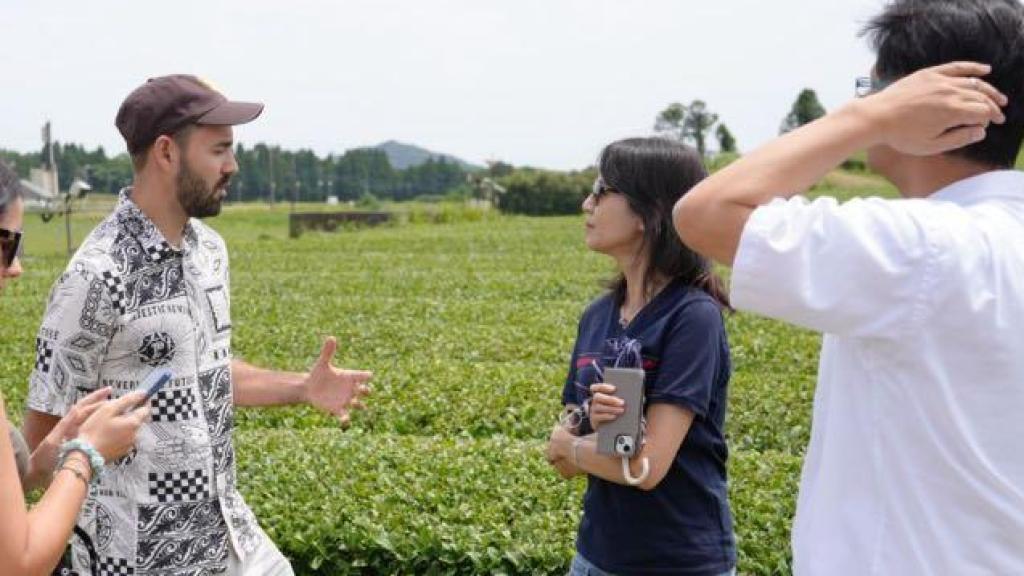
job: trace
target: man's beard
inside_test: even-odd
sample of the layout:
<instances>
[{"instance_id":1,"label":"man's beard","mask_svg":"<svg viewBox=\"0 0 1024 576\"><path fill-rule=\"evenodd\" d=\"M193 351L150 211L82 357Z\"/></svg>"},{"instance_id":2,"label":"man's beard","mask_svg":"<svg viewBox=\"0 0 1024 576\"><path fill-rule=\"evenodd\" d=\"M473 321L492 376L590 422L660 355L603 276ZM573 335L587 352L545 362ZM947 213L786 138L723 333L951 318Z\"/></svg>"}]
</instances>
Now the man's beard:
<instances>
[{"instance_id":1,"label":"man's beard","mask_svg":"<svg viewBox=\"0 0 1024 576\"><path fill-rule=\"evenodd\" d=\"M189 217L202 218L219 215L221 209L222 201L217 190L226 187L231 177L226 175L212 188L197 174L191 170L187 163L183 162L176 177L176 186L177 198L183 209Z\"/></svg>"}]
</instances>

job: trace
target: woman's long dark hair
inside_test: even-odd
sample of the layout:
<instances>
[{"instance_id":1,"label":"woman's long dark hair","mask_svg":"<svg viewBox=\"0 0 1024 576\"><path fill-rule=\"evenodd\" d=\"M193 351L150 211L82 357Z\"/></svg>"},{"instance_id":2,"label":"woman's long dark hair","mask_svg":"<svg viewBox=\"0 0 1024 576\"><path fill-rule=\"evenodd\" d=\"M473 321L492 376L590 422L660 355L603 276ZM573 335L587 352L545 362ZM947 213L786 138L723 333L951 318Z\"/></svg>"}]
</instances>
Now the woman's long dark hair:
<instances>
[{"instance_id":1,"label":"woman's long dark hair","mask_svg":"<svg viewBox=\"0 0 1024 576\"><path fill-rule=\"evenodd\" d=\"M672 219L672 211L676 202L695 185L707 176L701 157L694 149L681 143L658 137L623 139L610 144L601 151L598 167L600 177L609 188L624 195L631 210L641 218L644 228L641 250L647 254L647 266L643 274L644 294L651 296L657 276L681 280L687 285L702 289L711 296L724 308L732 309L722 281L713 271L711 261L683 244L675 230ZM626 298L626 278L621 274L610 283L610 288L620 305Z\"/></svg>"},{"instance_id":2,"label":"woman's long dark hair","mask_svg":"<svg viewBox=\"0 0 1024 576\"><path fill-rule=\"evenodd\" d=\"M21 196L21 186L17 174L0 160L0 215L6 211L7 205L17 198Z\"/></svg>"}]
</instances>

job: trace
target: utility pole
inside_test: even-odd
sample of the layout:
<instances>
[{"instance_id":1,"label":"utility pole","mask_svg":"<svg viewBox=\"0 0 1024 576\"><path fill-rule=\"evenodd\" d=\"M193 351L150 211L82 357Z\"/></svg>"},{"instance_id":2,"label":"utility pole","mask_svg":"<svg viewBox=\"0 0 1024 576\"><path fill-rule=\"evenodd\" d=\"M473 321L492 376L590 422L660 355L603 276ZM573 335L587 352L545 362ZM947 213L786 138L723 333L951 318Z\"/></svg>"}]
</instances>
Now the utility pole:
<instances>
[{"instance_id":1,"label":"utility pole","mask_svg":"<svg viewBox=\"0 0 1024 576\"><path fill-rule=\"evenodd\" d=\"M42 130L42 136L45 147L47 151L47 159L46 159L50 182L49 182L54 198L60 198L59 175L58 168L55 158L55 151L52 136L52 124L48 119ZM71 197L69 193L64 196L64 211L66 242L66 248L69 258L73 253L72 237L70 216L71 214Z\"/></svg>"},{"instance_id":2,"label":"utility pole","mask_svg":"<svg viewBox=\"0 0 1024 576\"><path fill-rule=\"evenodd\" d=\"M296 155L292 155L292 174L294 178L294 185L291 192L291 198L290 213L294 213L295 209L296 200L299 190L300 182L297 167Z\"/></svg>"}]
</instances>

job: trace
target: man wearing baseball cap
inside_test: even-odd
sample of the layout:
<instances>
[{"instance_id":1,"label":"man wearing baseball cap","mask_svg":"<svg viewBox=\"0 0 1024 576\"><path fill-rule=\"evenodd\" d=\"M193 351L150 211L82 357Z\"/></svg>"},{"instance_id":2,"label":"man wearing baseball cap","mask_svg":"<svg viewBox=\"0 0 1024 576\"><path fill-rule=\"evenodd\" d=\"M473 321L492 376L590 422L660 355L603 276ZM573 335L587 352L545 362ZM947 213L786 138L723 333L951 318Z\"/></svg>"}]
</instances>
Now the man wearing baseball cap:
<instances>
[{"instance_id":1,"label":"man wearing baseball cap","mask_svg":"<svg viewBox=\"0 0 1024 576\"><path fill-rule=\"evenodd\" d=\"M328 337L315 365L307 374L263 370L232 358L228 252L221 237L198 219L219 214L231 178L238 169L233 152L233 126L253 121L263 110L262 104L230 101L204 81L186 74L152 78L124 99L115 121L126 142L134 167L133 186L121 192L118 207L90 234L55 284L37 341L37 361L31 377L25 431L30 447L39 442L78 398L101 386L112 386L117 397L139 388L155 370L170 370L173 378L152 397L152 421L139 432L135 452L118 461L106 463L83 510L69 556L70 569L80 574L128 574L147 576L293 574L289 563L265 534L237 490L232 437L234 407L308 403L347 421L349 408L361 406L360 398L369 391L370 372L336 369L330 364L337 342Z\"/></svg>"}]
</instances>

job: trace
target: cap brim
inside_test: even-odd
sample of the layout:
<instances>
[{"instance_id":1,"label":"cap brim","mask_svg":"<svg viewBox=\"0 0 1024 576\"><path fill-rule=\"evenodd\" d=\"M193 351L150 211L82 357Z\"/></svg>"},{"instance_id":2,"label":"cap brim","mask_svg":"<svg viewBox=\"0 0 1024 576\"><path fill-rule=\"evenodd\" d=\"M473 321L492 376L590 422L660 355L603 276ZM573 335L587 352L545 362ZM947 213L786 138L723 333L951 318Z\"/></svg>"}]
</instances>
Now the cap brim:
<instances>
[{"instance_id":1,"label":"cap brim","mask_svg":"<svg viewBox=\"0 0 1024 576\"><path fill-rule=\"evenodd\" d=\"M264 106L262 103L254 103L225 101L196 119L193 123L204 125L235 125L244 124L253 121L262 113Z\"/></svg>"}]
</instances>

